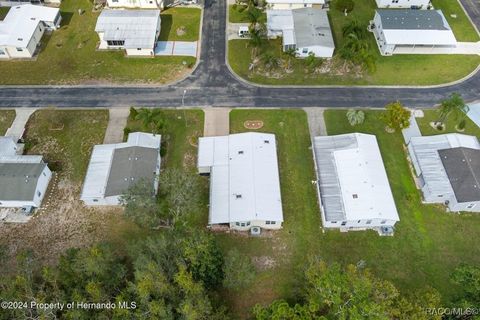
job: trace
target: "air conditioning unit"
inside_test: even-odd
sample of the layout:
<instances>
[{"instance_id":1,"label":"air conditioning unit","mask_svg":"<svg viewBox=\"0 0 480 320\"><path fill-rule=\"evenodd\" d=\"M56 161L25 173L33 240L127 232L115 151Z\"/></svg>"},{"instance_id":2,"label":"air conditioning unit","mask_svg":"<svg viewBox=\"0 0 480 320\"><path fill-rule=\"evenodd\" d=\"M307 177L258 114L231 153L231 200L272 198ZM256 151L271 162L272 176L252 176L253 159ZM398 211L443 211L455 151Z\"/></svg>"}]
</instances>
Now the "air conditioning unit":
<instances>
[{"instance_id":1,"label":"air conditioning unit","mask_svg":"<svg viewBox=\"0 0 480 320\"><path fill-rule=\"evenodd\" d=\"M260 235L261 233L261 228L257 226L253 226L250 230L251 235L256 236Z\"/></svg>"}]
</instances>

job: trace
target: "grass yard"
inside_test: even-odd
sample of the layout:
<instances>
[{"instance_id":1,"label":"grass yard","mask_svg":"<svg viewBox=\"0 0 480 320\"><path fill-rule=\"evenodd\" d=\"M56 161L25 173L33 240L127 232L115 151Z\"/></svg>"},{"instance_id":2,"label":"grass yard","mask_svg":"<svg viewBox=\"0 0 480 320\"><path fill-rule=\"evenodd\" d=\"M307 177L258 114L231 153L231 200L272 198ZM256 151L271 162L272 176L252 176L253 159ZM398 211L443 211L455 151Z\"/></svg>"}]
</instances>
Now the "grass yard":
<instances>
[{"instance_id":1,"label":"grass yard","mask_svg":"<svg viewBox=\"0 0 480 320\"><path fill-rule=\"evenodd\" d=\"M424 114L424 118L415 118L422 134L423 135L432 135L448 133L460 133L477 136L480 139L480 128L471 120L467 117L465 118L466 122L465 130L464 132L460 132L455 129L455 126L459 123L451 117L447 118L445 130L443 131L439 131L430 126L430 122L438 121L439 116L437 110L423 110Z\"/></svg>"},{"instance_id":2,"label":"grass yard","mask_svg":"<svg viewBox=\"0 0 480 320\"><path fill-rule=\"evenodd\" d=\"M303 59L294 59L291 72L286 72L284 66L280 66L276 71L269 74L263 70L249 71L251 60L251 50L248 46L248 40L229 40L228 60L233 70L241 77L256 83L275 85L407 85L429 85L445 83L460 79L471 73L480 63L480 56L470 55L457 56L453 55L396 55L388 57L380 56L373 34L369 34L369 44L371 49L377 59L376 66L376 71L370 74L356 70L345 70L343 62L338 59L328 62L330 69L323 72L312 73L306 72ZM342 31L343 27L353 20L357 20L366 27L374 15L376 4L374 0L367 0L363 1L356 1L354 9L347 17L341 12L332 7L329 12L329 16L336 48L340 48L343 42L343 36ZM281 51L281 39L268 41L265 50L287 62L287 56ZM475 30L467 19L468 25L463 27L452 24L452 28L463 34L463 30ZM457 7L456 1L448 1L449 4L454 2ZM439 0L443 3L449 0ZM460 15L456 18L461 20Z\"/></svg>"},{"instance_id":3,"label":"grass yard","mask_svg":"<svg viewBox=\"0 0 480 320\"><path fill-rule=\"evenodd\" d=\"M461 7L457 0L432 0L432 3L435 9L440 9L444 14L448 22L452 29L457 40L463 42L476 42L480 40L480 38L478 34L468 18L464 11ZM456 15L455 18L450 15Z\"/></svg>"},{"instance_id":4,"label":"grass yard","mask_svg":"<svg viewBox=\"0 0 480 320\"><path fill-rule=\"evenodd\" d=\"M459 263L480 264L480 248L475 244L480 234L480 216L476 214L460 214L446 213L442 206L421 204L420 192L416 188L410 173L403 145L403 139L400 133L389 134L384 131L384 125L379 117L382 111L367 111L365 124L351 128L346 119L346 110L327 110L325 116L328 133L332 135L353 132L376 134L401 221L397 225L396 235L392 238L381 238L370 232L363 232L344 234L329 232L318 241L323 249L323 256L330 256L330 259L353 262L364 259L375 273L384 278L392 281L403 291L407 293L411 290L429 285L439 290L445 303L449 302L460 288L453 286L449 280L449 275Z\"/></svg>"},{"instance_id":5,"label":"grass yard","mask_svg":"<svg viewBox=\"0 0 480 320\"><path fill-rule=\"evenodd\" d=\"M197 8L170 8L161 12L161 30L159 40L166 41L197 41L199 38L199 34L201 15L202 11Z\"/></svg>"},{"instance_id":6,"label":"grass yard","mask_svg":"<svg viewBox=\"0 0 480 320\"><path fill-rule=\"evenodd\" d=\"M325 116L329 134L336 134L356 131L376 134L378 138L401 220L393 237L380 237L374 231L342 233L335 231L322 232L320 215L315 189L310 181L315 180L314 168L306 115L301 110L232 110L230 115L231 133L247 131L243 126L245 120L263 120L265 126L258 131L275 133L277 138L284 219L284 228L270 237L254 238L224 234L218 234L220 244L225 252L234 247L244 254L257 261L267 258L275 261L274 266L266 266L256 262L257 274L253 286L240 292L227 291L222 294L235 315L241 318L247 318L251 307L256 303L267 303L274 299L281 298L292 300L298 299L298 289L302 287L303 270L308 259L317 256L329 262L337 262L344 265L363 261L377 276L394 282L401 291L408 295L429 285L439 290L446 305L460 289L449 282L450 273L461 262L476 264L480 263L480 248L476 244L480 231L480 216L474 214L450 215L438 206L420 204L420 195L414 185L403 150L403 140L400 134L388 134L384 132L384 126L379 119L380 111L366 111L366 123L353 129L347 122L344 111L326 111Z\"/></svg>"},{"instance_id":7,"label":"grass yard","mask_svg":"<svg viewBox=\"0 0 480 320\"><path fill-rule=\"evenodd\" d=\"M239 5L229 5L229 22L232 23L249 23L249 20L245 10L243 9L246 7ZM266 21L266 13L263 14L264 18L264 21Z\"/></svg>"},{"instance_id":8,"label":"grass yard","mask_svg":"<svg viewBox=\"0 0 480 320\"><path fill-rule=\"evenodd\" d=\"M0 110L0 136L4 135L9 127L10 127L15 117L15 110Z\"/></svg>"},{"instance_id":9,"label":"grass yard","mask_svg":"<svg viewBox=\"0 0 480 320\"><path fill-rule=\"evenodd\" d=\"M0 69L2 73L0 84L80 84L123 83L168 83L185 75L191 70L188 66L194 66L195 58L189 57L126 58L124 51L96 51L99 40L94 28L99 13L92 12L92 3L88 0L64 0L61 5L62 25L60 29L53 32L51 36L46 35L42 40L42 49L35 61L0 61ZM85 11L81 16L78 12L79 8ZM188 62L183 66L183 61Z\"/></svg>"},{"instance_id":10,"label":"grass yard","mask_svg":"<svg viewBox=\"0 0 480 320\"><path fill-rule=\"evenodd\" d=\"M5 17L10 9L9 7L0 7L0 20L4 20Z\"/></svg>"},{"instance_id":11,"label":"grass yard","mask_svg":"<svg viewBox=\"0 0 480 320\"><path fill-rule=\"evenodd\" d=\"M60 175L75 183L81 183L84 178L90 158L91 152L94 145L102 143L107 125L108 121L108 110L66 110L44 109L35 112L30 118L27 124L25 134L25 144L26 154L39 155L43 155L45 161L49 163L49 167Z\"/></svg>"}]
</instances>

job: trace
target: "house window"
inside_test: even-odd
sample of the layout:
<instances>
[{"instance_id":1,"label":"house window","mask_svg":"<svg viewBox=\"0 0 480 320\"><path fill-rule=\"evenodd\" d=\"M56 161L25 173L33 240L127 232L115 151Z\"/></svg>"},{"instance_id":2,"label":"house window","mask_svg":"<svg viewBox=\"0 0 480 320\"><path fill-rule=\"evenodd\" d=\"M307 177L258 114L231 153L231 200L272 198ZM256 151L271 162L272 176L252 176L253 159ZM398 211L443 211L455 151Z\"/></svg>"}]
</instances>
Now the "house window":
<instances>
[{"instance_id":1,"label":"house window","mask_svg":"<svg viewBox=\"0 0 480 320\"><path fill-rule=\"evenodd\" d=\"M240 223L238 222L235 223L236 226L240 226Z\"/></svg>"},{"instance_id":2,"label":"house window","mask_svg":"<svg viewBox=\"0 0 480 320\"><path fill-rule=\"evenodd\" d=\"M266 221L266 224L269 225L270 225L270 221Z\"/></svg>"},{"instance_id":3,"label":"house window","mask_svg":"<svg viewBox=\"0 0 480 320\"><path fill-rule=\"evenodd\" d=\"M307 54L308 52L308 48L303 48L302 51L303 54Z\"/></svg>"},{"instance_id":4,"label":"house window","mask_svg":"<svg viewBox=\"0 0 480 320\"><path fill-rule=\"evenodd\" d=\"M98 202L98 199L93 199L93 202Z\"/></svg>"},{"instance_id":5,"label":"house window","mask_svg":"<svg viewBox=\"0 0 480 320\"><path fill-rule=\"evenodd\" d=\"M367 219L366 224L371 224L372 220L368 220Z\"/></svg>"},{"instance_id":6,"label":"house window","mask_svg":"<svg viewBox=\"0 0 480 320\"><path fill-rule=\"evenodd\" d=\"M382 220L381 223L381 224L385 224L386 222L386 220Z\"/></svg>"},{"instance_id":7,"label":"house window","mask_svg":"<svg viewBox=\"0 0 480 320\"><path fill-rule=\"evenodd\" d=\"M107 44L110 46L123 46L125 41L121 40L107 40Z\"/></svg>"},{"instance_id":8,"label":"house window","mask_svg":"<svg viewBox=\"0 0 480 320\"><path fill-rule=\"evenodd\" d=\"M37 191L38 198L39 197L41 196L41 192L39 191Z\"/></svg>"},{"instance_id":9,"label":"house window","mask_svg":"<svg viewBox=\"0 0 480 320\"><path fill-rule=\"evenodd\" d=\"M246 225L249 226L250 226L250 222L247 222Z\"/></svg>"},{"instance_id":10,"label":"house window","mask_svg":"<svg viewBox=\"0 0 480 320\"><path fill-rule=\"evenodd\" d=\"M17 47L16 49L18 52L22 52L23 50L23 48Z\"/></svg>"},{"instance_id":11,"label":"house window","mask_svg":"<svg viewBox=\"0 0 480 320\"><path fill-rule=\"evenodd\" d=\"M0 55L5 55L6 54L4 50L2 49L0 49Z\"/></svg>"},{"instance_id":12,"label":"house window","mask_svg":"<svg viewBox=\"0 0 480 320\"><path fill-rule=\"evenodd\" d=\"M241 225L241 227L245 227L246 225L246 224L242 222Z\"/></svg>"},{"instance_id":13,"label":"house window","mask_svg":"<svg viewBox=\"0 0 480 320\"><path fill-rule=\"evenodd\" d=\"M474 203L472 203L468 205L467 208L470 209L474 208L476 204Z\"/></svg>"},{"instance_id":14,"label":"house window","mask_svg":"<svg viewBox=\"0 0 480 320\"><path fill-rule=\"evenodd\" d=\"M336 224L338 222L336 221L331 221L332 224Z\"/></svg>"},{"instance_id":15,"label":"house window","mask_svg":"<svg viewBox=\"0 0 480 320\"><path fill-rule=\"evenodd\" d=\"M343 226L345 226L347 222L345 221L344 221L340 224Z\"/></svg>"},{"instance_id":16,"label":"house window","mask_svg":"<svg viewBox=\"0 0 480 320\"><path fill-rule=\"evenodd\" d=\"M275 221L271 221L271 224L274 225L277 223Z\"/></svg>"},{"instance_id":17,"label":"house window","mask_svg":"<svg viewBox=\"0 0 480 320\"><path fill-rule=\"evenodd\" d=\"M139 51L143 50L141 48L137 48L138 52Z\"/></svg>"}]
</instances>

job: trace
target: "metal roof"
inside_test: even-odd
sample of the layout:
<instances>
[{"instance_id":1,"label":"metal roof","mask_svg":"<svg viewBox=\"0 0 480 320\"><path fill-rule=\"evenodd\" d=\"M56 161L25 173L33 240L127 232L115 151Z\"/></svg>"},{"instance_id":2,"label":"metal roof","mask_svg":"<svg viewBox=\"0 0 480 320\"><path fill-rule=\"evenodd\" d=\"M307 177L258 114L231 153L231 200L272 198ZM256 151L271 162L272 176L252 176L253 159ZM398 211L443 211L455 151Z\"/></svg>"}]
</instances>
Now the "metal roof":
<instances>
[{"instance_id":1,"label":"metal roof","mask_svg":"<svg viewBox=\"0 0 480 320\"><path fill-rule=\"evenodd\" d=\"M160 22L160 10L103 10L98 18L95 31L104 33L104 40L114 40L125 41L123 47L127 49L148 48L153 48L156 41L157 30Z\"/></svg>"},{"instance_id":2,"label":"metal roof","mask_svg":"<svg viewBox=\"0 0 480 320\"><path fill-rule=\"evenodd\" d=\"M357 133L332 136L320 136L314 138L314 149L317 166L317 175L324 217L328 221L363 220L376 218L394 220L399 221L398 215L389 183L375 136Z\"/></svg>"},{"instance_id":3,"label":"metal roof","mask_svg":"<svg viewBox=\"0 0 480 320\"><path fill-rule=\"evenodd\" d=\"M0 163L0 201L32 201L35 196L36 188L39 178L46 166L46 163Z\"/></svg>"},{"instance_id":4,"label":"metal roof","mask_svg":"<svg viewBox=\"0 0 480 320\"><path fill-rule=\"evenodd\" d=\"M432 195L454 195L454 191L439 154L438 150L443 150L460 147L464 147L476 149L480 149L480 146L476 137L455 133L447 134L430 136L412 137L408 146L409 152L417 174L418 176L422 175L425 183L424 191Z\"/></svg>"},{"instance_id":5,"label":"metal roof","mask_svg":"<svg viewBox=\"0 0 480 320\"><path fill-rule=\"evenodd\" d=\"M283 221L283 217L276 147L275 135L249 132L224 136L199 138L198 167L211 167L210 190L210 205L209 224L215 224L250 221L254 220L275 221Z\"/></svg>"},{"instance_id":6,"label":"metal roof","mask_svg":"<svg viewBox=\"0 0 480 320\"><path fill-rule=\"evenodd\" d=\"M328 18L327 11L319 8L301 8L290 10L267 10L267 26L269 30L282 31L283 35L283 45L296 44L297 47L323 46L325 47L334 48L334 42Z\"/></svg>"},{"instance_id":7,"label":"metal roof","mask_svg":"<svg viewBox=\"0 0 480 320\"><path fill-rule=\"evenodd\" d=\"M270 4L325 4L325 0L267 0L267 3Z\"/></svg>"},{"instance_id":8,"label":"metal roof","mask_svg":"<svg viewBox=\"0 0 480 320\"><path fill-rule=\"evenodd\" d=\"M132 182L140 178L152 176L160 157L159 151L161 142L161 136L145 133L136 132L129 134L127 142L115 144L96 145L93 149L82 191L81 199L92 198L102 198L117 195L121 195ZM125 181L125 177L131 181ZM146 152L145 148L151 150Z\"/></svg>"},{"instance_id":9,"label":"metal roof","mask_svg":"<svg viewBox=\"0 0 480 320\"><path fill-rule=\"evenodd\" d=\"M401 9L376 9L377 13L380 15L383 29L386 30L390 29L411 30L451 30L451 29L441 10L423 10Z\"/></svg>"},{"instance_id":10,"label":"metal roof","mask_svg":"<svg viewBox=\"0 0 480 320\"><path fill-rule=\"evenodd\" d=\"M292 12L294 23L294 28L297 47L323 46L325 47L334 48L334 43L328 17L326 10L315 8L301 8L292 10Z\"/></svg>"},{"instance_id":11,"label":"metal roof","mask_svg":"<svg viewBox=\"0 0 480 320\"><path fill-rule=\"evenodd\" d=\"M28 4L25 4L12 7L3 21L0 21L0 45L9 46L21 47L26 48L39 24L41 21L53 23L61 11L57 8L53 8Z\"/></svg>"},{"instance_id":12,"label":"metal roof","mask_svg":"<svg viewBox=\"0 0 480 320\"><path fill-rule=\"evenodd\" d=\"M456 198L458 202L480 201L480 150L462 147L457 147L438 151L443 165L445 169Z\"/></svg>"},{"instance_id":13,"label":"metal roof","mask_svg":"<svg viewBox=\"0 0 480 320\"><path fill-rule=\"evenodd\" d=\"M141 179L145 179L153 183L156 175L156 168L160 150L156 149L135 146L133 147L114 149L110 172L106 186L105 196L112 196L122 194L131 186L135 184Z\"/></svg>"}]
</instances>

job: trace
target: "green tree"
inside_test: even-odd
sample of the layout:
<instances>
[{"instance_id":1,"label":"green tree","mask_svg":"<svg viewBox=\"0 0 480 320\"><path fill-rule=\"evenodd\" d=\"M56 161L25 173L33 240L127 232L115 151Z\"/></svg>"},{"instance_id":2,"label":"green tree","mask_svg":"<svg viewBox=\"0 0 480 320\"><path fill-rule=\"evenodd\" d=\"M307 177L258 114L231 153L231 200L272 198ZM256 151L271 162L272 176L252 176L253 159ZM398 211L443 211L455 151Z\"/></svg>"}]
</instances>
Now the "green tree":
<instances>
[{"instance_id":1,"label":"green tree","mask_svg":"<svg viewBox=\"0 0 480 320\"><path fill-rule=\"evenodd\" d=\"M344 38L343 43L339 50L339 56L345 60L361 66L363 70L366 70L371 73L376 70L376 59L370 47L370 44L368 40L368 32L361 26L357 20L353 20L343 27L342 31Z\"/></svg>"},{"instance_id":2,"label":"green tree","mask_svg":"<svg viewBox=\"0 0 480 320\"><path fill-rule=\"evenodd\" d=\"M124 194L120 196L119 202L124 208L124 215L142 227L156 229L162 226L170 226L170 220L168 215L165 210L161 207L155 195L155 194L152 182L147 179L142 179L128 189Z\"/></svg>"},{"instance_id":3,"label":"green tree","mask_svg":"<svg viewBox=\"0 0 480 320\"><path fill-rule=\"evenodd\" d=\"M229 289L238 290L246 288L253 283L255 276L256 271L254 266L251 261L249 257L245 255L241 255L237 249L231 249L227 254L225 258L223 286Z\"/></svg>"},{"instance_id":4,"label":"green tree","mask_svg":"<svg viewBox=\"0 0 480 320\"><path fill-rule=\"evenodd\" d=\"M349 109L346 114L347 119L351 126L354 126L359 125L363 123L365 119L365 113L362 111L361 110Z\"/></svg>"},{"instance_id":5,"label":"green tree","mask_svg":"<svg viewBox=\"0 0 480 320\"><path fill-rule=\"evenodd\" d=\"M168 208L169 218L169 224L174 226L178 223L182 224L186 223L185 219L190 214L195 214L201 204L201 196L199 190L201 189L198 175L175 168L170 168L163 171L159 178L160 192Z\"/></svg>"},{"instance_id":6,"label":"green tree","mask_svg":"<svg viewBox=\"0 0 480 320\"><path fill-rule=\"evenodd\" d=\"M405 128L408 128L410 124L409 120L412 113L407 109L398 101L390 103L386 107L386 111L382 114L381 118L386 123L387 129L395 131L396 130L401 130Z\"/></svg>"},{"instance_id":7,"label":"green tree","mask_svg":"<svg viewBox=\"0 0 480 320\"><path fill-rule=\"evenodd\" d=\"M264 65L266 69L271 71L272 70L278 69L278 68L280 65L279 58L272 53L270 52L265 52L262 56L261 58Z\"/></svg>"},{"instance_id":8,"label":"green tree","mask_svg":"<svg viewBox=\"0 0 480 320\"><path fill-rule=\"evenodd\" d=\"M480 267L471 265L463 264L456 268L451 277L453 283L454 283L462 287L462 296L458 299L463 306L467 307L480 306Z\"/></svg>"},{"instance_id":9,"label":"green tree","mask_svg":"<svg viewBox=\"0 0 480 320\"><path fill-rule=\"evenodd\" d=\"M464 119L469 110L469 108L465 103L462 97L457 93L453 93L449 98L442 100L441 104L438 111L439 113L439 118L438 122L445 123L448 117L453 116L454 120L457 121Z\"/></svg>"},{"instance_id":10,"label":"green tree","mask_svg":"<svg viewBox=\"0 0 480 320\"><path fill-rule=\"evenodd\" d=\"M424 307L439 307L440 300L436 291L430 289L427 293L421 293L413 299L407 299L401 296L399 292L392 283L378 279L365 269L360 269L352 265L342 268L337 264L328 265L321 261L312 261L308 266L305 273L304 299L293 306L283 300L279 300L266 307L256 305L253 310L254 317L259 320L274 319L386 319L441 319L425 314Z\"/></svg>"},{"instance_id":11,"label":"green tree","mask_svg":"<svg viewBox=\"0 0 480 320\"><path fill-rule=\"evenodd\" d=\"M158 133L164 129L166 123L165 118L163 113L161 109L156 109L140 108L137 112L135 119L141 121L144 128L149 131L153 133Z\"/></svg>"}]
</instances>

